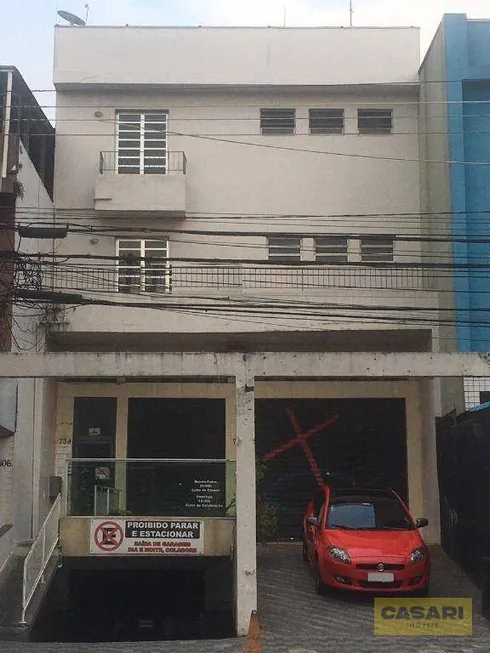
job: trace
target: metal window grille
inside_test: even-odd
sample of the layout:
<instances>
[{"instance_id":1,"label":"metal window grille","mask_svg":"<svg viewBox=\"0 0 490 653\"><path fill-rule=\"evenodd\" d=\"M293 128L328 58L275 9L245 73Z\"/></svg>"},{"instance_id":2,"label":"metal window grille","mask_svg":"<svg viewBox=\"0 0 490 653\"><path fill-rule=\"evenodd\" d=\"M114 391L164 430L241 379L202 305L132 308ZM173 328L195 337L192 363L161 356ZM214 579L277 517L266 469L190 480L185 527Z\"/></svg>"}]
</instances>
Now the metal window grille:
<instances>
[{"instance_id":1,"label":"metal window grille","mask_svg":"<svg viewBox=\"0 0 490 653\"><path fill-rule=\"evenodd\" d=\"M119 174L166 174L168 167L167 138L167 123L168 115L164 112L130 112L122 111L117 113L117 162L116 169Z\"/></svg>"},{"instance_id":2,"label":"metal window grille","mask_svg":"<svg viewBox=\"0 0 490 653\"><path fill-rule=\"evenodd\" d=\"M318 109L309 109L309 126L310 134L342 134L344 131L344 109L328 109L318 108Z\"/></svg>"},{"instance_id":3,"label":"metal window grille","mask_svg":"<svg viewBox=\"0 0 490 653\"><path fill-rule=\"evenodd\" d=\"M316 261L328 264L344 263L348 262L348 240L346 236L324 236L315 238L315 257Z\"/></svg>"},{"instance_id":4,"label":"metal window grille","mask_svg":"<svg viewBox=\"0 0 490 653\"><path fill-rule=\"evenodd\" d=\"M146 293L166 292L170 291L170 268L168 260L168 242L164 240L119 240L117 244L118 268L118 292L131 293L148 292Z\"/></svg>"},{"instance_id":5,"label":"metal window grille","mask_svg":"<svg viewBox=\"0 0 490 653\"><path fill-rule=\"evenodd\" d=\"M393 125L392 109L358 109L358 128L359 134L388 134L392 133Z\"/></svg>"},{"instance_id":6,"label":"metal window grille","mask_svg":"<svg viewBox=\"0 0 490 653\"><path fill-rule=\"evenodd\" d=\"M371 236L361 238L361 261L366 262L393 262L394 258L394 241L393 237L386 236Z\"/></svg>"},{"instance_id":7,"label":"metal window grille","mask_svg":"<svg viewBox=\"0 0 490 653\"><path fill-rule=\"evenodd\" d=\"M301 261L301 238L292 236L272 236L268 238L268 258L273 261L282 262Z\"/></svg>"},{"instance_id":8,"label":"metal window grille","mask_svg":"<svg viewBox=\"0 0 490 653\"><path fill-rule=\"evenodd\" d=\"M273 108L275 109L260 109L260 118L261 134L294 134L295 130L295 109Z\"/></svg>"}]
</instances>

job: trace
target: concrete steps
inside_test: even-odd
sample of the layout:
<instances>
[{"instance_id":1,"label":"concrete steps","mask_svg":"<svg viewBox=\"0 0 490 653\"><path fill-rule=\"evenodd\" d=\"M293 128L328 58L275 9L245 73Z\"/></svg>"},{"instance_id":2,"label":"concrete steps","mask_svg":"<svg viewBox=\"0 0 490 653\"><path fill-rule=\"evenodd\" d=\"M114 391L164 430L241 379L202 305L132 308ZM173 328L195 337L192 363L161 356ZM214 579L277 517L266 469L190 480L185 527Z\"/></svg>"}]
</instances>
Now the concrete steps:
<instances>
[{"instance_id":1,"label":"concrete steps","mask_svg":"<svg viewBox=\"0 0 490 653\"><path fill-rule=\"evenodd\" d=\"M40 583L30 603L25 619L26 623L22 623L22 604L23 570L24 561L30 550L32 542L25 542L17 546L12 552L0 579L0 641L28 641L30 629L52 580L57 570L59 557L58 549L54 553L46 569L44 583Z\"/></svg>"},{"instance_id":2,"label":"concrete steps","mask_svg":"<svg viewBox=\"0 0 490 653\"><path fill-rule=\"evenodd\" d=\"M31 543L26 542L16 546L9 556L0 580L0 640L5 639L9 640L14 639L24 639L26 626L20 624L22 615L22 599L23 569L24 561L30 549Z\"/></svg>"}]
</instances>

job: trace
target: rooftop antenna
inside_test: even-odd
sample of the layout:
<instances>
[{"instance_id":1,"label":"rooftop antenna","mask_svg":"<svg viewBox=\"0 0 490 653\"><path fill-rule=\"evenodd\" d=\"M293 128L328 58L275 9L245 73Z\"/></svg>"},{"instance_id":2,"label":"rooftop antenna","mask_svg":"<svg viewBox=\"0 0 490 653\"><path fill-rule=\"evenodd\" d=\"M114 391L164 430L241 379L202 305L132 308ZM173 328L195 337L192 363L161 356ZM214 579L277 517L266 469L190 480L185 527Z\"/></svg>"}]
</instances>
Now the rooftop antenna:
<instances>
[{"instance_id":1,"label":"rooftop antenna","mask_svg":"<svg viewBox=\"0 0 490 653\"><path fill-rule=\"evenodd\" d=\"M283 25L284 29L286 27L287 13L287 7L288 6L284 5L284 16Z\"/></svg>"},{"instance_id":2,"label":"rooftop antenna","mask_svg":"<svg viewBox=\"0 0 490 653\"><path fill-rule=\"evenodd\" d=\"M86 22L77 16L67 11L61 10L57 12L59 16L68 22L72 26L85 26Z\"/></svg>"},{"instance_id":3,"label":"rooftop antenna","mask_svg":"<svg viewBox=\"0 0 490 653\"><path fill-rule=\"evenodd\" d=\"M353 2L354 1L350 0L349 10L350 14L350 27L353 27L353 17L354 11L353 6Z\"/></svg>"},{"instance_id":4,"label":"rooftop antenna","mask_svg":"<svg viewBox=\"0 0 490 653\"><path fill-rule=\"evenodd\" d=\"M89 4L85 4L84 6L86 10L85 20L85 24L88 24L88 19L89 11L90 7Z\"/></svg>"}]
</instances>

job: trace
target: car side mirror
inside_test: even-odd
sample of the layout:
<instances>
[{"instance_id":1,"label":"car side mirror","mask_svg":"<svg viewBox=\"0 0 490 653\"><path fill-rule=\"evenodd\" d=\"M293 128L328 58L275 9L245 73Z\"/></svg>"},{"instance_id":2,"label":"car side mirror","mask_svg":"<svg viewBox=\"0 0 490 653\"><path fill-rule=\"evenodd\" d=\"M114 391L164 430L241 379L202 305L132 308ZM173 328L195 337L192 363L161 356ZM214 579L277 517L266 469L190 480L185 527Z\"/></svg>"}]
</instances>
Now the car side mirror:
<instances>
[{"instance_id":1,"label":"car side mirror","mask_svg":"<svg viewBox=\"0 0 490 653\"><path fill-rule=\"evenodd\" d=\"M427 526L428 524L428 520L425 518L419 518L417 519L416 520L416 527L418 528L422 528Z\"/></svg>"},{"instance_id":2,"label":"car side mirror","mask_svg":"<svg viewBox=\"0 0 490 653\"><path fill-rule=\"evenodd\" d=\"M307 521L307 523L313 526L318 526L319 523L317 518L313 516L309 516L306 521Z\"/></svg>"}]
</instances>

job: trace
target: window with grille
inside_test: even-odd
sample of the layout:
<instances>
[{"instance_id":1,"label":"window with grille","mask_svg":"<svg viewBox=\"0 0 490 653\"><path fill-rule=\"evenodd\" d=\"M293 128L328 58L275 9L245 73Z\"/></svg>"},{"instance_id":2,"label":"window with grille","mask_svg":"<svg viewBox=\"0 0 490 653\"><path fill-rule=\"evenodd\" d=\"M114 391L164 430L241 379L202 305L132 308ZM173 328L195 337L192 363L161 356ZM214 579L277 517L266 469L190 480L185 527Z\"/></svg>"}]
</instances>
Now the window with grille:
<instances>
[{"instance_id":1,"label":"window with grille","mask_svg":"<svg viewBox=\"0 0 490 653\"><path fill-rule=\"evenodd\" d=\"M293 262L301 260L301 238L293 236L270 236L268 239L268 256L269 260L279 262Z\"/></svg>"},{"instance_id":2,"label":"window with grille","mask_svg":"<svg viewBox=\"0 0 490 653\"><path fill-rule=\"evenodd\" d=\"M393 126L392 109L358 109L358 128L359 134L391 134Z\"/></svg>"},{"instance_id":3,"label":"window with grille","mask_svg":"<svg viewBox=\"0 0 490 653\"><path fill-rule=\"evenodd\" d=\"M164 240L118 240L117 245L118 267L118 288L120 292L130 293L149 292L166 292L170 290L170 268L168 262L168 242Z\"/></svg>"},{"instance_id":4,"label":"window with grille","mask_svg":"<svg viewBox=\"0 0 490 653\"><path fill-rule=\"evenodd\" d=\"M167 158L167 123L168 115L164 112L139 112L119 111L117 115L117 164L116 169L119 174L166 174L168 165Z\"/></svg>"},{"instance_id":5,"label":"window with grille","mask_svg":"<svg viewBox=\"0 0 490 653\"><path fill-rule=\"evenodd\" d=\"M323 236L315 238L315 261L328 264L345 263L348 261L348 239L344 236Z\"/></svg>"},{"instance_id":6,"label":"window with grille","mask_svg":"<svg viewBox=\"0 0 490 653\"><path fill-rule=\"evenodd\" d=\"M275 108L271 109L260 109L260 118L261 134L294 134L295 130L295 109L290 109Z\"/></svg>"},{"instance_id":7,"label":"window with grille","mask_svg":"<svg viewBox=\"0 0 490 653\"><path fill-rule=\"evenodd\" d=\"M366 262L393 262L394 258L394 241L393 237L387 236L371 236L361 238L361 261Z\"/></svg>"},{"instance_id":8,"label":"window with grille","mask_svg":"<svg viewBox=\"0 0 490 653\"><path fill-rule=\"evenodd\" d=\"M342 134L344 131L344 109L329 109L317 108L309 110L309 126L310 134Z\"/></svg>"}]
</instances>

